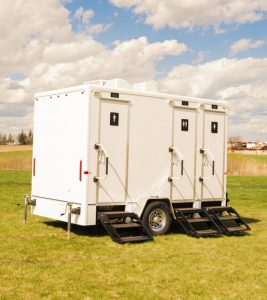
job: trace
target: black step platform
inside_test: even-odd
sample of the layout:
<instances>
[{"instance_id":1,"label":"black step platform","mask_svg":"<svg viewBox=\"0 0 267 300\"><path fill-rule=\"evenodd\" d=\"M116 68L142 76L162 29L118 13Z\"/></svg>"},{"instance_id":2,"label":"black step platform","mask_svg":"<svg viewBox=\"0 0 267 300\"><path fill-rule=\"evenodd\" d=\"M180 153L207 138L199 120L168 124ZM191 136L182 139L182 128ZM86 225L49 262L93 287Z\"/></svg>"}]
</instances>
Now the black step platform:
<instances>
[{"instance_id":1,"label":"black step platform","mask_svg":"<svg viewBox=\"0 0 267 300\"><path fill-rule=\"evenodd\" d=\"M149 231L145 227L140 218L134 213L127 212L123 211L112 211L108 212L99 212L99 217L102 224L105 229L113 241L122 244L130 242L140 242L149 241L153 240L153 238Z\"/></svg>"},{"instance_id":2,"label":"black step platform","mask_svg":"<svg viewBox=\"0 0 267 300\"><path fill-rule=\"evenodd\" d=\"M240 233L249 230L251 230L250 226L246 223L234 208L230 207L206 207L205 209L212 220L214 221L224 234L228 234L228 235Z\"/></svg>"},{"instance_id":3,"label":"black step platform","mask_svg":"<svg viewBox=\"0 0 267 300\"><path fill-rule=\"evenodd\" d=\"M187 234L191 236L197 237L208 236L212 236L221 234L222 232L219 227L210 216L205 209L187 208L174 208L174 212L176 217L176 220L181 226L185 232Z\"/></svg>"}]
</instances>

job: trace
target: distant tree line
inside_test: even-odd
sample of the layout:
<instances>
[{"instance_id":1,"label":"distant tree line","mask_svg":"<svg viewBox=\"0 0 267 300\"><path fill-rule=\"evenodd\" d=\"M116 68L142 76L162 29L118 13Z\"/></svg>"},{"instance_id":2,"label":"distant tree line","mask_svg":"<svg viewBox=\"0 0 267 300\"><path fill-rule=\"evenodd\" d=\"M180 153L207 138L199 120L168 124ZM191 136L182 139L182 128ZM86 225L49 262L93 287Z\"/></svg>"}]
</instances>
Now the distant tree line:
<instances>
[{"instance_id":1,"label":"distant tree line","mask_svg":"<svg viewBox=\"0 0 267 300\"><path fill-rule=\"evenodd\" d=\"M3 133L5 134L0 133L0 145L21 144L19 145L32 145L33 141L33 135L31 130L27 131L29 132L24 132L23 130L19 133L20 134L14 135L10 133L9 134Z\"/></svg>"}]
</instances>

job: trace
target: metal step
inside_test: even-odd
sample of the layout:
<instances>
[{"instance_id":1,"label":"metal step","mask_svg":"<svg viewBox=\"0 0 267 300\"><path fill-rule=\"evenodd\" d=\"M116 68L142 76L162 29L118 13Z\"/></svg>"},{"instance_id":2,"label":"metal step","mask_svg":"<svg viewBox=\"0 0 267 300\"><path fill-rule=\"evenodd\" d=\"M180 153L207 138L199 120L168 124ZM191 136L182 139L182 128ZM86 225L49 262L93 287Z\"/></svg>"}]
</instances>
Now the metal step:
<instances>
[{"instance_id":1,"label":"metal step","mask_svg":"<svg viewBox=\"0 0 267 300\"><path fill-rule=\"evenodd\" d=\"M198 237L203 236L217 235L222 233L220 229L210 216L208 215L207 211L201 208L185 208L177 209L179 208L174 208L174 212L176 217L176 220L181 226L187 235ZM199 217L193 218L196 213ZM204 229L198 228L201 226L206 228L202 228Z\"/></svg>"},{"instance_id":2,"label":"metal step","mask_svg":"<svg viewBox=\"0 0 267 300\"><path fill-rule=\"evenodd\" d=\"M211 206L209 207L205 207L205 209L212 209L220 211L221 210L225 210L225 209L230 207L227 206Z\"/></svg>"},{"instance_id":3,"label":"metal step","mask_svg":"<svg viewBox=\"0 0 267 300\"><path fill-rule=\"evenodd\" d=\"M146 228L139 217L134 213L122 211L112 211L108 212L100 212L99 215L100 221L107 232L113 241L121 244L129 242L143 242L153 240L153 238L149 231ZM125 221L127 217L127 222ZM130 223L129 221L130 218Z\"/></svg>"},{"instance_id":4,"label":"metal step","mask_svg":"<svg viewBox=\"0 0 267 300\"><path fill-rule=\"evenodd\" d=\"M174 211L180 211L184 213L192 213L190 214L198 213L203 211L203 209L195 208L174 208Z\"/></svg>"},{"instance_id":5,"label":"metal step","mask_svg":"<svg viewBox=\"0 0 267 300\"><path fill-rule=\"evenodd\" d=\"M222 221L236 220L240 219L236 216L231 216L227 215L229 216L218 216L218 218Z\"/></svg>"},{"instance_id":6,"label":"metal step","mask_svg":"<svg viewBox=\"0 0 267 300\"><path fill-rule=\"evenodd\" d=\"M188 222L193 223L202 223L205 222L203 223L207 222L211 222L213 221L207 218L191 218L186 220L188 220Z\"/></svg>"},{"instance_id":7,"label":"metal step","mask_svg":"<svg viewBox=\"0 0 267 300\"><path fill-rule=\"evenodd\" d=\"M244 227L228 227L227 230L231 232L236 232L245 231L248 229Z\"/></svg>"},{"instance_id":8,"label":"metal step","mask_svg":"<svg viewBox=\"0 0 267 300\"><path fill-rule=\"evenodd\" d=\"M196 234L199 236L210 235L218 235L218 231L216 230L209 229L207 230L196 230Z\"/></svg>"},{"instance_id":9,"label":"metal step","mask_svg":"<svg viewBox=\"0 0 267 300\"><path fill-rule=\"evenodd\" d=\"M142 227L142 225L138 223L136 223L130 222L132 223L127 223L113 224L113 227L117 229L121 229L132 228L138 228Z\"/></svg>"},{"instance_id":10,"label":"metal step","mask_svg":"<svg viewBox=\"0 0 267 300\"><path fill-rule=\"evenodd\" d=\"M124 243L131 242L142 242L151 240L152 239L146 236L129 236L127 237L121 237L121 239Z\"/></svg>"},{"instance_id":11,"label":"metal step","mask_svg":"<svg viewBox=\"0 0 267 300\"><path fill-rule=\"evenodd\" d=\"M234 208L230 207L206 207L205 209L210 217L214 221L224 234L232 234L244 231L251 230L250 226L247 224Z\"/></svg>"}]
</instances>

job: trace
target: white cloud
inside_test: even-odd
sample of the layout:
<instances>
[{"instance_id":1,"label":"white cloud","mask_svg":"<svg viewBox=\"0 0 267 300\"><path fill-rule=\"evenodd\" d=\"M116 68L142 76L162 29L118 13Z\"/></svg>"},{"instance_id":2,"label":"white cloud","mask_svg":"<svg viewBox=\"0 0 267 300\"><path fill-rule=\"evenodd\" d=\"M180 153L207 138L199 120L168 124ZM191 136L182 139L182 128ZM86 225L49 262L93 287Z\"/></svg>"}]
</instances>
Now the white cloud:
<instances>
[{"instance_id":1,"label":"white cloud","mask_svg":"<svg viewBox=\"0 0 267 300\"><path fill-rule=\"evenodd\" d=\"M156 29L158 29L166 27L192 29L196 27L203 27L214 26L215 32L222 32L220 25L227 24L237 24L252 23L261 20L266 17L267 8L267 4L266 0L234 0L178 0L167 0L163 1L155 0L110 0L111 3L118 7L124 7L133 9L134 13L145 17L145 23L151 25Z\"/></svg>"},{"instance_id":2,"label":"white cloud","mask_svg":"<svg viewBox=\"0 0 267 300\"><path fill-rule=\"evenodd\" d=\"M82 22L82 24L88 24L90 23L90 19L93 18L94 14L94 11L89 9L90 10L86 10L82 7L79 7L79 9L77 9L74 15L74 17Z\"/></svg>"},{"instance_id":3,"label":"white cloud","mask_svg":"<svg viewBox=\"0 0 267 300\"><path fill-rule=\"evenodd\" d=\"M263 133L267 133L267 58L263 59L248 58L244 59L230 59L224 58L195 66L189 65L181 65L172 69L165 80L161 81L160 86L163 91L183 95L208 98L213 99L220 99L229 101L230 109L230 113L229 134L239 134L245 138L249 138L255 136L255 132L259 130Z\"/></svg>"},{"instance_id":4,"label":"white cloud","mask_svg":"<svg viewBox=\"0 0 267 300\"><path fill-rule=\"evenodd\" d=\"M0 88L1 92L0 101L0 131L27 129L32 127L33 94L37 92L71 85L80 84L85 81L104 78L122 77L131 81L150 80L156 76L155 63L167 55L178 55L188 50L187 46L174 40L169 40L150 44L146 37L124 41L119 41L110 48L93 39L92 35L108 29L109 24L90 24L90 17L93 13L86 13L82 9L76 15L85 25L85 30L72 33L68 10L63 7L58 0L37 1L33 0L15 0L11 2L7 1L0 1L0 22L1 26L0 37L2 41L0 49Z\"/></svg>"},{"instance_id":5,"label":"white cloud","mask_svg":"<svg viewBox=\"0 0 267 300\"><path fill-rule=\"evenodd\" d=\"M69 20L69 12L56 0L37 1L33 0L12 0L12 7L9 1L0 1L0 22L1 26L0 37L2 41L0 49L0 88L1 92L0 101L0 131L17 131L21 129L28 129L32 127L33 96L35 92L83 83L85 81L103 78L108 79L116 77L121 77L132 82L147 81L154 80L157 73L155 67L156 63L167 55L178 55L189 50L186 45L174 40L150 43L145 36L127 41L115 41L112 47L107 47L90 36L86 30L78 32L72 32ZM242 130L248 133L257 131L256 127L263 132L267 127L266 120L267 106L267 59L222 59L205 64L201 63L204 53L199 53L197 65L183 65L173 68L160 83L161 90L184 95L212 98L216 98L229 100L232 108L230 126L231 130L235 130L242 135ZM105 29L106 24L90 30L97 32ZM93 25L89 22L85 27L89 30ZM15 74L24 74L19 76Z\"/></svg>"},{"instance_id":6,"label":"white cloud","mask_svg":"<svg viewBox=\"0 0 267 300\"><path fill-rule=\"evenodd\" d=\"M140 80L140 75L145 80L153 79L156 73L154 63L167 55L178 55L188 50L186 46L177 42L176 40L168 40L163 42L149 43L146 37L139 38L121 42L117 41L113 49L108 49L92 40L90 41L77 41L76 44L72 42L68 44L58 45L52 45L45 49L44 54L45 62L36 65L29 74L30 78L34 81L36 80L46 86L55 87L70 85L80 83L84 81L92 79L105 78L122 77L131 81L136 81ZM81 47L80 55L75 54L76 47Z\"/></svg>"},{"instance_id":7,"label":"white cloud","mask_svg":"<svg viewBox=\"0 0 267 300\"><path fill-rule=\"evenodd\" d=\"M90 10L86 10L82 7L79 7L74 14L74 18L78 20L80 23L80 28L81 30L86 32L91 35L96 35L106 31L110 29L112 25L110 24L91 24L91 20L94 16L94 11L89 9Z\"/></svg>"},{"instance_id":8,"label":"white cloud","mask_svg":"<svg viewBox=\"0 0 267 300\"><path fill-rule=\"evenodd\" d=\"M250 49L254 49L258 48L264 44L264 41L260 40L244 39L240 39L231 45L230 50L230 54L233 55L237 54L237 53L245 51Z\"/></svg>"},{"instance_id":9,"label":"white cloud","mask_svg":"<svg viewBox=\"0 0 267 300\"><path fill-rule=\"evenodd\" d=\"M202 62L204 60L205 56L208 52L205 52L201 51L197 53L197 56L192 62L193 65L198 64Z\"/></svg>"},{"instance_id":10,"label":"white cloud","mask_svg":"<svg viewBox=\"0 0 267 300\"><path fill-rule=\"evenodd\" d=\"M87 32L91 35L95 35L99 34L108 30L112 27L112 24L94 24L96 25L92 25L87 28Z\"/></svg>"},{"instance_id":11,"label":"white cloud","mask_svg":"<svg viewBox=\"0 0 267 300\"><path fill-rule=\"evenodd\" d=\"M38 1L30 0L26 1L20 0L13 1L0 1L0 22L1 26L0 37L1 44L0 51L0 76L8 76L13 73L27 73L36 63L42 59L42 52L45 47L52 43L60 44L70 40L73 36L71 30L71 26L68 20L69 13L57 0Z\"/></svg>"},{"instance_id":12,"label":"white cloud","mask_svg":"<svg viewBox=\"0 0 267 300\"><path fill-rule=\"evenodd\" d=\"M70 3L74 2L72 1L74 0L60 0L60 2L64 5Z\"/></svg>"}]
</instances>

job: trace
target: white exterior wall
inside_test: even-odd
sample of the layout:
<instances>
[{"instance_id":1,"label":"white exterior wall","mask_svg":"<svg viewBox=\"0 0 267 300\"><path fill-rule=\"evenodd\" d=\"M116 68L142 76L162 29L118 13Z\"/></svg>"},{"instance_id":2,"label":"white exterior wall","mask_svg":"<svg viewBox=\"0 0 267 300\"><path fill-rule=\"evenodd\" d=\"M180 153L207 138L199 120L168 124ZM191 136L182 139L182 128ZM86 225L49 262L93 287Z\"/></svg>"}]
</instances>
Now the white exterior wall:
<instances>
[{"instance_id":1,"label":"white exterior wall","mask_svg":"<svg viewBox=\"0 0 267 300\"><path fill-rule=\"evenodd\" d=\"M201 207L201 201L225 200L226 173L226 133L227 109L226 103L154 93L139 92L131 90L106 88L89 84L80 87L39 94L35 103L35 121L33 158L37 159L33 179L32 197L38 201L32 213L60 220L66 221L67 215L62 215L68 201L81 208L81 216L73 216L72 222L82 225L93 225L96 221L96 205L126 205L126 210L141 214L148 199L169 199L173 202L193 202L194 207ZM198 181L200 177L209 177L211 168L203 166L203 155L199 150L205 146L206 131L211 129L204 126L207 113L213 114L209 122L213 121L213 115L220 117L220 135L215 137L220 144L210 150L215 157L216 172L219 177L219 183L215 176L203 182ZM109 175L104 179L94 183L94 176L101 177L105 175L104 159L100 160L100 150L95 149L94 144L103 144L109 156ZM175 147L181 152L184 162L184 173L182 177L169 182L167 177L177 177L181 169L179 161L174 162L174 154L169 152L169 147ZM119 113L119 126L110 126L109 113ZM190 131L186 132L179 132L182 118L188 119ZM83 170L89 174L82 174L82 181L79 180L79 163L82 159ZM211 109L212 103L219 103L218 110ZM111 97L111 92L119 93L119 98ZM214 135L210 135L209 145L213 144ZM189 101L188 107L182 105L183 100ZM213 197L214 192L221 196ZM207 193L211 189L212 193Z\"/></svg>"},{"instance_id":2,"label":"white exterior wall","mask_svg":"<svg viewBox=\"0 0 267 300\"><path fill-rule=\"evenodd\" d=\"M32 184L32 197L36 199L37 204L33 209L33 213L39 215L61 220L67 220L66 205L69 202L74 204L73 207L77 206L82 207L80 216L73 217L73 222L79 224L84 225L88 223L86 210L87 202L87 194L88 178L84 173L87 169L88 161L88 147L89 109L88 92L83 87L75 90L69 90L59 93L49 95L37 95L35 100L34 119L33 169Z\"/></svg>"}]
</instances>

